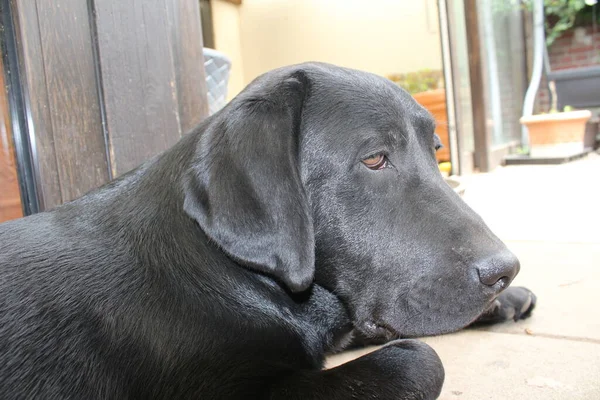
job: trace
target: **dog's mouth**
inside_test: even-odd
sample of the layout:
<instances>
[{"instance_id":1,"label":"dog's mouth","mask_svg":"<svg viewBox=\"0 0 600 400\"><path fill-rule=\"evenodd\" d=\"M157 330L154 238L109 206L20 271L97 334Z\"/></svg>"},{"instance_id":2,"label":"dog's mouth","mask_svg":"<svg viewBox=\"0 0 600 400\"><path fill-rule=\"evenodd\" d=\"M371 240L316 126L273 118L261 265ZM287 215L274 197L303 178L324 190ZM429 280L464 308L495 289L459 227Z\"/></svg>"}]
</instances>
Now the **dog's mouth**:
<instances>
[{"instance_id":1,"label":"dog's mouth","mask_svg":"<svg viewBox=\"0 0 600 400\"><path fill-rule=\"evenodd\" d=\"M354 332L368 344L382 344L396 339L414 337L436 335L452 332L463 328L475 322L488 308L492 306L499 294L498 292L484 300L480 298L476 305L473 303L460 305L458 310L441 309L430 308L435 311L430 314L421 312L414 315L423 319L409 318L399 316L395 319L386 320L377 315L367 315L354 319ZM398 324L394 323L395 320L403 321Z\"/></svg>"},{"instance_id":2,"label":"dog's mouth","mask_svg":"<svg viewBox=\"0 0 600 400\"><path fill-rule=\"evenodd\" d=\"M368 320L363 322L357 323L355 327L359 334L370 341L376 342L378 341L385 342L400 338L401 337L400 333L385 323L380 321Z\"/></svg>"}]
</instances>

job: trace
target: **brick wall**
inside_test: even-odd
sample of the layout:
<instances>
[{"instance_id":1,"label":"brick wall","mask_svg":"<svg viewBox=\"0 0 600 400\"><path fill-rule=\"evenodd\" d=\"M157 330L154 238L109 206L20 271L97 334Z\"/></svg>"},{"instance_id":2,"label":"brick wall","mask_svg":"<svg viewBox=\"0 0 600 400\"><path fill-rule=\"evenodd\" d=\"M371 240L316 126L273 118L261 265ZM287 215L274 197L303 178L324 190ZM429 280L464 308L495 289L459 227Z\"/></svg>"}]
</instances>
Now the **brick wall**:
<instances>
[{"instance_id":1,"label":"brick wall","mask_svg":"<svg viewBox=\"0 0 600 400\"><path fill-rule=\"evenodd\" d=\"M596 65L600 65L600 25L595 29L591 26L569 31L556 39L549 49L549 57L552 71L576 68L587 67ZM547 112L550 108L548 91L545 79L542 80L536 101L536 112Z\"/></svg>"},{"instance_id":2,"label":"brick wall","mask_svg":"<svg viewBox=\"0 0 600 400\"><path fill-rule=\"evenodd\" d=\"M585 28L578 28L579 32L572 30L557 39L549 49L549 56L552 70L558 70L576 68L596 65L600 64L600 27L596 27L596 32L594 32L593 27L587 27Z\"/></svg>"}]
</instances>

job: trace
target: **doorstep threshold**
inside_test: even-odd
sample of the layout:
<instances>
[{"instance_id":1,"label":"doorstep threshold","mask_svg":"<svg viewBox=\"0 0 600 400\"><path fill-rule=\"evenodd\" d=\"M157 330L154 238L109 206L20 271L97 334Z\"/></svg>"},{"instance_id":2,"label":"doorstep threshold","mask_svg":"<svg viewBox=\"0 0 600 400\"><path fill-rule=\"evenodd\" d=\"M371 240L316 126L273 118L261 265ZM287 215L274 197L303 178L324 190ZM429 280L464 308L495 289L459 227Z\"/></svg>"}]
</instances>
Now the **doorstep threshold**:
<instances>
[{"instance_id":1,"label":"doorstep threshold","mask_svg":"<svg viewBox=\"0 0 600 400\"><path fill-rule=\"evenodd\" d=\"M514 154L505 156L503 160L504 165L556 165L565 163L580 159L584 157L593 151L590 147L586 149L574 152L561 152L559 151L555 154L546 154L542 156L534 156Z\"/></svg>"}]
</instances>

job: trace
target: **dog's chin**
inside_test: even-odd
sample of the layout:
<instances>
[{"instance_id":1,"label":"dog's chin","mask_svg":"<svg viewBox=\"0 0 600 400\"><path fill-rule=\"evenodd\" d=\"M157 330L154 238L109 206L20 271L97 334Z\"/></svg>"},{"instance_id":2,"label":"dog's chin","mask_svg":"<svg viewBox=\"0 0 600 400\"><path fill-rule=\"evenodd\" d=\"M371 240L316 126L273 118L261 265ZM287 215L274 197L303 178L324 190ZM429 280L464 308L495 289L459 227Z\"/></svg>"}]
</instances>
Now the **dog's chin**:
<instances>
[{"instance_id":1,"label":"dog's chin","mask_svg":"<svg viewBox=\"0 0 600 400\"><path fill-rule=\"evenodd\" d=\"M432 336L455 332L468 326L476 320L491 304L496 297L478 307L473 307L460 313L439 312L423 313L413 317L409 317L399 316L389 321L367 318L361 319L355 323L355 329L358 334L370 343L384 343L394 339L405 338L412 338L422 336Z\"/></svg>"},{"instance_id":2,"label":"dog's chin","mask_svg":"<svg viewBox=\"0 0 600 400\"><path fill-rule=\"evenodd\" d=\"M440 335L455 332L464 328L470 325L481 316L481 315L488 306L489 302L482 306L459 314L445 313L435 313L427 315L422 315L418 320L414 320L411 324L401 327L400 331L403 337L408 337L431 336Z\"/></svg>"}]
</instances>

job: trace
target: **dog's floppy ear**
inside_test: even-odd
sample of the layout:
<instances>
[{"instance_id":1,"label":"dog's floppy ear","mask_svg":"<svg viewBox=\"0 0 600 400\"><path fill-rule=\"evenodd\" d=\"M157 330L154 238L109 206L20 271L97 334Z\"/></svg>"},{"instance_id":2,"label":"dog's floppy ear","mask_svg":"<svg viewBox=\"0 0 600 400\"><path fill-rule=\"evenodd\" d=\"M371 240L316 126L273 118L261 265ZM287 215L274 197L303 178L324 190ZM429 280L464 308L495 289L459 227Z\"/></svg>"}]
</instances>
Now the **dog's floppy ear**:
<instances>
[{"instance_id":1,"label":"dog's floppy ear","mask_svg":"<svg viewBox=\"0 0 600 400\"><path fill-rule=\"evenodd\" d=\"M314 277L314 234L310 207L300 178L299 159L300 123L304 100L308 89L307 79L303 73L297 72L286 76L260 77L210 121L199 142L194 161L187 177L184 208L188 215L195 219L206 234L235 260L253 269L272 276L294 293L308 289Z\"/></svg>"}]
</instances>

